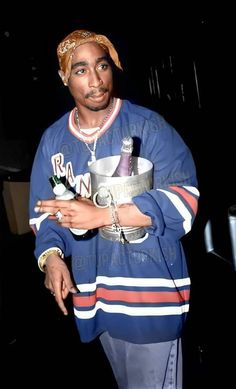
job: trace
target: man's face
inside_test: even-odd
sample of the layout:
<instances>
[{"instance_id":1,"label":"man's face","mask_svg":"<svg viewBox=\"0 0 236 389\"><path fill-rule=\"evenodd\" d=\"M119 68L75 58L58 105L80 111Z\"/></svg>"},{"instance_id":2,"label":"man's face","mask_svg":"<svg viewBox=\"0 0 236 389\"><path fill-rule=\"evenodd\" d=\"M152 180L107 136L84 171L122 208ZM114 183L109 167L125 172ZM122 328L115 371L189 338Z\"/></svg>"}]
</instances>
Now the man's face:
<instances>
[{"instance_id":1,"label":"man's face","mask_svg":"<svg viewBox=\"0 0 236 389\"><path fill-rule=\"evenodd\" d=\"M94 42L90 42L79 46L75 49L72 60L71 73L68 82L69 89L77 105L83 106L91 110L96 111L106 108L110 100L110 98L113 88L113 82L112 69L108 59L108 55L100 45Z\"/></svg>"}]
</instances>

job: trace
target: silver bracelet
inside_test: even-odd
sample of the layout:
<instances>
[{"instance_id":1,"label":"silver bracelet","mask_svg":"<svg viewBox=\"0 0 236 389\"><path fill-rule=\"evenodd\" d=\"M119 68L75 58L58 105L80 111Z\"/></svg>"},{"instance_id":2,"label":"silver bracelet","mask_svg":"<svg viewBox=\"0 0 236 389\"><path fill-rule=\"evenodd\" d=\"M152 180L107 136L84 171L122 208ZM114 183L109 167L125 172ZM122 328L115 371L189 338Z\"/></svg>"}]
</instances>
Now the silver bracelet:
<instances>
[{"instance_id":1,"label":"silver bracelet","mask_svg":"<svg viewBox=\"0 0 236 389\"><path fill-rule=\"evenodd\" d=\"M111 213L112 226L112 230L119 234L119 241L123 244L128 243L127 239L125 237L124 232L120 224L119 218L118 211L116 204L114 201L111 201L110 205L109 206Z\"/></svg>"},{"instance_id":2,"label":"silver bracelet","mask_svg":"<svg viewBox=\"0 0 236 389\"><path fill-rule=\"evenodd\" d=\"M121 227L120 226L118 214L117 208L115 203L112 201L110 205L111 216L112 224L112 229L117 232L119 232Z\"/></svg>"}]
</instances>

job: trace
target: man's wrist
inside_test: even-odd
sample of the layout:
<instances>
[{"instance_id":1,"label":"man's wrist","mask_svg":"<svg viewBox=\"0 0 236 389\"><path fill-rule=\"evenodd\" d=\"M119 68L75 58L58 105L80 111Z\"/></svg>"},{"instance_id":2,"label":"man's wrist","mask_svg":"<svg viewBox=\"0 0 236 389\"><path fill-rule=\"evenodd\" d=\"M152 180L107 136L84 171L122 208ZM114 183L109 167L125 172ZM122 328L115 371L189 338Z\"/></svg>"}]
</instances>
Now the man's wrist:
<instances>
[{"instance_id":1,"label":"man's wrist","mask_svg":"<svg viewBox=\"0 0 236 389\"><path fill-rule=\"evenodd\" d=\"M45 268L47 259L50 255L54 254L59 255L62 259L64 256L62 250L57 247L52 247L46 250L40 255L38 259L38 263L39 269L43 272L45 272Z\"/></svg>"}]
</instances>

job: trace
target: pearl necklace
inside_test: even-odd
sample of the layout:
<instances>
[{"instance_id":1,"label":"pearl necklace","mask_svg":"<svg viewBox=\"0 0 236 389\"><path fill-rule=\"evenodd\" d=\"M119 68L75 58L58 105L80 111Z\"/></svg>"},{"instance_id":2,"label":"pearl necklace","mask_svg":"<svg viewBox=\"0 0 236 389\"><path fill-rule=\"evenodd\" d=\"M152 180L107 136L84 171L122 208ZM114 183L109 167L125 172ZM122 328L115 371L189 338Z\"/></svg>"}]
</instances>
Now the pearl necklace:
<instances>
[{"instance_id":1,"label":"pearl necklace","mask_svg":"<svg viewBox=\"0 0 236 389\"><path fill-rule=\"evenodd\" d=\"M91 155L90 159L88 162L88 166L90 166L95 160L96 162L96 150L97 142L100 131L110 116L113 109L113 106L114 100L112 99L108 110L107 113L98 127L96 127L97 131L96 132L96 136L95 136L93 149L92 150L83 138L83 141L85 145L89 151ZM83 135L83 131L82 133L81 130L79 120L78 110L76 107L75 112L75 121L78 128L81 134Z\"/></svg>"}]
</instances>

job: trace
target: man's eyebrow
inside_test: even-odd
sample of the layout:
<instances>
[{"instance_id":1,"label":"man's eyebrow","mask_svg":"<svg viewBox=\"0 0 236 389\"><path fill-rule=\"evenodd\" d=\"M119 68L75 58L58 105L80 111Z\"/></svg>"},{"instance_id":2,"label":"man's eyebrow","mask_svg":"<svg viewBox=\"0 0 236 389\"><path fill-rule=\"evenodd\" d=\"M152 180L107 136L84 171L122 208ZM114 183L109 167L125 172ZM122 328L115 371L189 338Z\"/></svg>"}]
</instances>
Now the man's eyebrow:
<instances>
[{"instance_id":1,"label":"man's eyebrow","mask_svg":"<svg viewBox=\"0 0 236 389\"><path fill-rule=\"evenodd\" d=\"M78 61L80 62L75 62L77 63L72 64L71 69L73 69L80 66L88 66L88 62L84 61Z\"/></svg>"},{"instance_id":2,"label":"man's eyebrow","mask_svg":"<svg viewBox=\"0 0 236 389\"><path fill-rule=\"evenodd\" d=\"M90 64L86 61L81 61L74 63L71 67L71 69L73 69L77 67L83 66L87 66ZM108 56L101 56L103 57L98 57L96 60L96 64L101 62L105 60L105 61L109 62Z\"/></svg>"},{"instance_id":3,"label":"man's eyebrow","mask_svg":"<svg viewBox=\"0 0 236 389\"><path fill-rule=\"evenodd\" d=\"M107 55L97 58L96 63L98 63L105 60L105 61L109 61L108 56Z\"/></svg>"}]
</instances>

